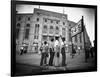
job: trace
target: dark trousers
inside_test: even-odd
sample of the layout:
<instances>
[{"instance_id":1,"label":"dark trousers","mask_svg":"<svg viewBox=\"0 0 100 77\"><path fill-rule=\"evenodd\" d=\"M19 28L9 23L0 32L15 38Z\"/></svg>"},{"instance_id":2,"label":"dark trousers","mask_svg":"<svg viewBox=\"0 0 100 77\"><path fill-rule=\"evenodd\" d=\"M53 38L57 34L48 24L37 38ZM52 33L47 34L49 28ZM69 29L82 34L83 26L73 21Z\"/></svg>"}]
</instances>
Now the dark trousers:
<instances>
[{"instance_id":1,"label":"dark trousers","mask_svg":"<svg viewBox=\"0 0 100 77\"><path fill-rule=\"evenodd\" d=\"M21 51L20 55L21 55L25 52L24 51L23 49L19 50Z\"/></svg>"},{"instance_id":2,"label":"dark trousers","mask_svg":"<svg viewBox=\"0 0 100 77\"><path fill-rule=\"evenodd\" d=\"M62 66L66 66L66 56L65 49L63 47L61 51L62 55Z\"/></svg>"},{"instance_id":3,"label":"dark trousers","mask_svg":"<svg viewBox=\"0 0 100 77\"><path fill-rule=\"evenodd\" d=\"M46 64L47 62L47 60L46 53L42 53L41 56L41 60L40 65Z\"/></svg>"},{"instance_id":4,"label":"dark trousers","mask_svg":"<svg viewBox=\"0 0 100 77\"><path fill-rule=\"evenodd\" d=\"M66 54L64 52L62 55L62 66L66 66Z\"/></svg>"},{"instance_id":5,"label":"dark trousers","mask_svg":"<svg viewBox=\"0 0 100 77\"><path fill-rule=\"evenodd\" d=\"M85 50L85 62L87 62L87 60L89 57L89 50Z\"/></svg>"},{"instance_id":6,"label":"dark trousers","mask_svg":"<svg viewBox=\"0 0 100 77\"><path fill-rule=\"evenodd\" d=\"M89 52L90 52L91 58L95 57L94 56L92 47Z\"/></svg>"},{"instance_id":7,"label":"dark trousers","mask_svg":"<svg viewBox=\"0 0 100 77\"><path fill-rule=\"evenodd\" d=\"M50 54L49 65L52 66L53 65L53 61L55 52L50 52Z\"/></svg>"}]
</instances>

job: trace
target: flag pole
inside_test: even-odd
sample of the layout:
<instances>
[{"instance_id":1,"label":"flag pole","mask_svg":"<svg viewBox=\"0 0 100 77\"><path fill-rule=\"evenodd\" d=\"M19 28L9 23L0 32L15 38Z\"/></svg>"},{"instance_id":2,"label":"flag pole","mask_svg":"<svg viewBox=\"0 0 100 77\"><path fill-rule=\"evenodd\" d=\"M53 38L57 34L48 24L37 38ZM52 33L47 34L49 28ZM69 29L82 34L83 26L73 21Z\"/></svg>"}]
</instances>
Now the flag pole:
<instances>
[{"instance_id":1,"label":"flag pole","mask_svg":"<svg viewBox=\"0 0 100 77\"><path fill-rule=\"evenodd\" d=\"M85 58L85 62L87 62L87 53L86 55L87 51L86 53L86 48L85 44L86 46L85 41L85 28L84 21L84 17L82 15L82 29L83 35L84 47Z\"/></svg>"}]
</instances>

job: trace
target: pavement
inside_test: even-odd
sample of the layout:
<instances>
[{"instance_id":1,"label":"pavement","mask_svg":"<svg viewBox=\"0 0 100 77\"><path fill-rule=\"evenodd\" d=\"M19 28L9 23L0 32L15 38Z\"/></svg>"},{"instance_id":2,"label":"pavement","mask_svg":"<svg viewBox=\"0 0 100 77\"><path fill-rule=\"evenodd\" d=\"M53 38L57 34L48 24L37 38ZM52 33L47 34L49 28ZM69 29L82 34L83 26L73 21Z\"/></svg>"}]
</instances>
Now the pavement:
<instances>
[{"instance_id":1,"label":"pavement","mask_svg":"<svg viewBox=\"0 0 100 77\"><path fill-rule=\"evenodd\" d=\"M28 75L32 74L30 75L36 74L40 74L42 72L58 71L66 71L66 72L74 70L85 70L94 69L95 67L95 58L89 58L87 64L85 61L85 57L84 59L85 56L83 52L79 54L77 54L79 53L75 54L74 58L71 57L69 53L66 53L66 64L68 64L64 67L60 66L61 67L49 66L40 66L40 61L41 55L37 53L29 53L21 55L17 54L16 55L16 75ZM60 63L61 65L61 61L62 61L60 56ZM49 62L49 57L48 60Z\"/></svg>"}]
</instances>

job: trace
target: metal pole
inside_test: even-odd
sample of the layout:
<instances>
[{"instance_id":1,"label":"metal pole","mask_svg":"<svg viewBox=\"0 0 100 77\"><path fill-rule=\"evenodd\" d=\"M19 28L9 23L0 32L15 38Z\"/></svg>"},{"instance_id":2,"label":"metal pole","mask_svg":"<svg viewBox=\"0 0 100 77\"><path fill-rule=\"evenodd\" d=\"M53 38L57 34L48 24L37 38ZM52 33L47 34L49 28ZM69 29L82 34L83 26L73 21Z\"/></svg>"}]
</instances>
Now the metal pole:
<instances>
[{"instance_id":1,"label":"metal pole","mask_svg":"<svg viewBox=\"0 0 100 77\"><path fill-rule=\"evenodd\" d=\"M87 62L87 55L85 43L85 30L84 21L84 17L82 15L82 28L83 36L84 48L85 58L85 62Z\"/></svg>"}]
</instances>

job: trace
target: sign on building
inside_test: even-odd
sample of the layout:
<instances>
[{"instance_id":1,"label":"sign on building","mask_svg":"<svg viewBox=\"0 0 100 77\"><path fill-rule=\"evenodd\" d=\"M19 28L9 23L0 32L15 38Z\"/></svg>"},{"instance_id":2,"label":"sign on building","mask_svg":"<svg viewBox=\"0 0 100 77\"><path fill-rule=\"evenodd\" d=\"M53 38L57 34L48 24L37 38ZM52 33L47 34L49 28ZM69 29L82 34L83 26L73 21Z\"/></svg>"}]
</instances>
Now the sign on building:
<instances>
[{"instance_id":1,"label":"sign on building","mask_svg":"<svg viewBox=\"0 0 100 77\"><path fill-rule=\"evenodd\" d=\"M76 35L81 32L82 32L82 20L80 20L75 26L71 28L71 35L72 37Z\"/></svg>"}]
</instances>

